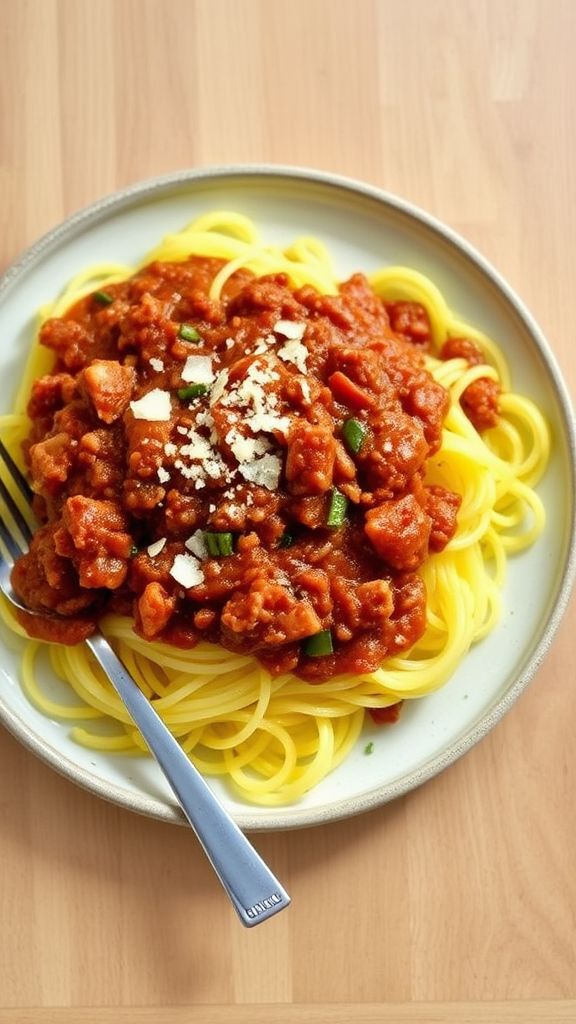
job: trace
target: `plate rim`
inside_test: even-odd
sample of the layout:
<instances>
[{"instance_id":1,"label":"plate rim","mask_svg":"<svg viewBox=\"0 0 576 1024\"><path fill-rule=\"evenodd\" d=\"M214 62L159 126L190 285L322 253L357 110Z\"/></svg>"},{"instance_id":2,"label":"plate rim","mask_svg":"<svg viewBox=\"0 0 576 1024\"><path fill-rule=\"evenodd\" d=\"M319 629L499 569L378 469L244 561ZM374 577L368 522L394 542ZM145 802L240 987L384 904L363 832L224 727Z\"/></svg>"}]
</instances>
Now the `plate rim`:
<instances>
[{"instance_id":1,"label":"plate rim","mask_svg":"<svg viewBox=\"0 0 576 1024\"><path fill-rule=\"evenodd\" d=\"M554 353L542 330L523 300L489 260L455 230L412 202L377 186L337 173L296 165L269 163L241 163L188 168L144 179L107 194L70 215L43 234L7 267L0 278L0 305L11 288L64 240L73 238L109 213L119 211L139 201L199 182L264 177L329 186L357 197L363 196L419 222L439 235L480 270L505 298L531 337L549 373L566 436L570 475L569 494L571 502L570 533L563 569L553 593L549 611L539 629L536 641L525 654L514 682L489 710L464 730L448 749L432 757L423 765L396 781L379 784L358 797L335 799L320 808L305 808L297 804L262 810L257 816L248 803L242 811L232 810L232 816L243 830L251 832L270 832L315 826L355 816L406 794L434 777L461 757L493 729L530 683L547 655L568 605L576 577L576 420L569 392ZM119 785L95 777L60 752L2 702L0 697L0 721L28 749L62 776L110 803L157 820L184 825L186 821L177 804L167 804L162 799L130 792Z\"/></svg>"}]
</instances>

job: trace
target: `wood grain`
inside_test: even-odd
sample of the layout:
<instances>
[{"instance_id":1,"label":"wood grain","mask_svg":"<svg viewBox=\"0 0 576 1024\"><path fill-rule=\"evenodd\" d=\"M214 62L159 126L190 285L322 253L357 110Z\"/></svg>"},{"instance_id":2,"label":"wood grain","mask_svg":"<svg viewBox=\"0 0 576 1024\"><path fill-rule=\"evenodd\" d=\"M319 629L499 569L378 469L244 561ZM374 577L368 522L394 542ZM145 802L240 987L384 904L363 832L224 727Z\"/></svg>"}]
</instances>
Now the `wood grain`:
<instances>
[{"instance_id":1,"label":"wood grain","mask_svg":"<svg viewBox=\"0 0 576 1024\"><path fill-rule=\"evenodd\" d=\"M253 1004L245 1006L208 1006L104 1008L61 1008L0 1011L0 1024L349 1024L353 1021L359 1024L482 1024L574 1024L576 1001L546 1001L487 1002L482 1004L457 1002L367 1004L363 1003L299 1005L280 1006L272 1004Z\"/></svg>"},{"instance_id":2,"label":"wood grain","mask_svg":"<svg viewBox=\"0 0 576 1024\"><path fill-rule=\"evenodd\" d=\"M132 816L81 791L45 768L5 732L0 743L0 1024L70 1024L292 1021L306 1024L390 1021L527 1024L576 1020L576 747L574 743L573 648L576 612L573 601L550 654L529 690L493 733L450 770L404 799L358 819L295 833L259 836L255 842L294 897L290 910L251 932L242 931L189 832ZM33 240L72 211L129 182L188 166L265 161L316 166L370 181L421 205L468 237L505 275L539 319L574 394L573 313L576 206L573 186L576 4L566 0L235 0L0 0L0 230L0 266L6 266Z\"/></svg>"}]
</instances>

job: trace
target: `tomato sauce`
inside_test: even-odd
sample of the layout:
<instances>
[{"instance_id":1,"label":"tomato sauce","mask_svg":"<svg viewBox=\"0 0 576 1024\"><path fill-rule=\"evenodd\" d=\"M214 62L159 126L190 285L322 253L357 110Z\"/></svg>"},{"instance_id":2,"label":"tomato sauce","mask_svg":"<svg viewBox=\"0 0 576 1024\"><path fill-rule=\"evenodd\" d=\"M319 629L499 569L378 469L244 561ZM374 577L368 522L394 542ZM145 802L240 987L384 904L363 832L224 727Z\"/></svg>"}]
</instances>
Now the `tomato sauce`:
<instances>
[{"instance_id":1,"label":"tomato sauce","mask_svg":"<svg viewBox=\"0 0 576 1024\"><path fill-rule=\"evenodd\" d=\"M209 298L210 285L222 262L193 257L182 263L154 263L132 278L82 299L64 316L44 323L39 341L55 352L54 370L34 383L28 409L32 426L25 448L41 527L12 575L15 589L29 607L60 614L53 637L74 644L107 610L133 615L136 630L145 638L191 648L203 637L233 651L252 652L273 672L292 671L316 683L342 672L355 674L376 669L386 657L408 649L424 632L426 593L417 568L453 536L460 499L454 493L424 484L427 459L438 450L449 398L423 365L429 327L424 309L404 303L386 308L361 274L352 275L335 296L322 296L309 286L294 290L284 275L257 278L242 270L229 279L219 300Z\"/></svg>"}]
</instances>

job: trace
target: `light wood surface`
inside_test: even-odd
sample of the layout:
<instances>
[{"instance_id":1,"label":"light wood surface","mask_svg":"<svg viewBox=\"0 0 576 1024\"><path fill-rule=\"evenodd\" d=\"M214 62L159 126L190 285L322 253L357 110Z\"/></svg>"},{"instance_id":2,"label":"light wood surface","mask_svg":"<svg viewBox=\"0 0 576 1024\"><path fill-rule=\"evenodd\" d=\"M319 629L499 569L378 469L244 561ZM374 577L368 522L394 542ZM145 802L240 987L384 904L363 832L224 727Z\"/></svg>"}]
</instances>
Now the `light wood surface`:
<instances>
[{"instance_id":1,"label":"light wood surface","mask_svg":"<svg viewBox=\"0 0 576 1024\"><path fill-rule=\"evenodd\" d=\"M258 1022L316 1024L389 1021L525 1024L576 1021L576 745L574 741L574 639L576 612L574 601L548 658L526 694L491 735L447 772L404 799L352 821L296 833L258 836L256 844L292 893L291 909L249 933L238 924L189 831L132 816L85 793L46 768L3 731L0 747L0 1024L153 1024ZM574 334L575 142L574 132L576 3L570 0L108 0L0 0L0 263L4 266L65 215L129 182L188 166L261 161L311 165L364 179L414 201L464 234L500 269L527 302L550 340L573 394L575 390Z\"/></svg>"}]
</instances>

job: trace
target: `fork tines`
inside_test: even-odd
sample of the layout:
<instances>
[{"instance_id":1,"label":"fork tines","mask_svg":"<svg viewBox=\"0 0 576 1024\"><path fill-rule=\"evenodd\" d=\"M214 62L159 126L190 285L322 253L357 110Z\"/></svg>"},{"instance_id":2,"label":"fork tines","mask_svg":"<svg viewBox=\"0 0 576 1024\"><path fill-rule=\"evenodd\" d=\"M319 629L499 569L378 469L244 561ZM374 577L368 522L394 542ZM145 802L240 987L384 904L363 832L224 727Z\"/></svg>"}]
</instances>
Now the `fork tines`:
<instances>
[{"instance_id":1,"label":"fork tines","mask_svg":"<svg viewBox=\"0 0 576 1024\"><path fill-rule=\"evenodd\" d=\"M4 507L8 512L24 542L24 547L31 541L32 531L21 509L14 498L4 479L0 476L0 494ZM0 455L7 473L7 478L11 480L20 492L29 508L33 492L1 440L0 441ZM18 558L22 552L22 548L19 544L4 520L4 508L0 517L0 536L14 559Z\"/></svg>"}]
</instances>

